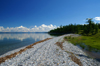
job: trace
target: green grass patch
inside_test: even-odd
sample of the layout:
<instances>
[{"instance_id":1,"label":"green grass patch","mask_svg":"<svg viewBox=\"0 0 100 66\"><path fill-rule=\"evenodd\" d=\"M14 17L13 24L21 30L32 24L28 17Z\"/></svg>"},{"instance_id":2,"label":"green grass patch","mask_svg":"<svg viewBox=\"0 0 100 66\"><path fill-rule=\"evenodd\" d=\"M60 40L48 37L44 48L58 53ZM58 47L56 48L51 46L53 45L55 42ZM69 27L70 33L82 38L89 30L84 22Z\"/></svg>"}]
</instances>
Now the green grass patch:
<instances>
[{"instance_id":1,"label":"green grass patch","mask_svg":"<svg viewBox=\"0 0 100 66\"><path fill-rule=\"evenodd\" d=\"M76 45L80 45L83 49L87 47L86 46L89 48L87 49L91 51L92 50L100 50L100 34L98 32L98 34L91 36L83 36L75 37L67 36L63 38L68 41L69 41L73 44Z\"/></svg>"}]
</instances>

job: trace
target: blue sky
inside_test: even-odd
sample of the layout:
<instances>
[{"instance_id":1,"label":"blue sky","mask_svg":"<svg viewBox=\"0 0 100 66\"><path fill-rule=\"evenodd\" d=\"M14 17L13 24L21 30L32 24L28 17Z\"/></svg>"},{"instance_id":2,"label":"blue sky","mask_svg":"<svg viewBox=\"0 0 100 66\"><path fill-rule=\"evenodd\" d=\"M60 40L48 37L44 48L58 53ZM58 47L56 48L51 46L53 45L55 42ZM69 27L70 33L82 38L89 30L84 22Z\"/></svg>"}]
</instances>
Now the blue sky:
<instances>
[{"instance_id":1,"label":"blue sky","mask_svg":"<svg viewBox=\"0 0 100 66\"><path fill-rule=\"evenodd\" d=\"M38 27L44 27L42 28L47 27L45 28L50 27L51 30L52 29L58 26L63 25L67 25L72 23L73 24L84 24L86 22L86 18L94 18L94 21L99 22L100 20L100 0L0 0L0 26L1 26L0 30L3 31L7 31L4 29L17 28L19 31L18 27L22 28L22 27L30 29ZM47 29L45 30L49 30L49 28ZM95 19L96 17L97 19L97 20Z\"/></svg>"}]
</instances>

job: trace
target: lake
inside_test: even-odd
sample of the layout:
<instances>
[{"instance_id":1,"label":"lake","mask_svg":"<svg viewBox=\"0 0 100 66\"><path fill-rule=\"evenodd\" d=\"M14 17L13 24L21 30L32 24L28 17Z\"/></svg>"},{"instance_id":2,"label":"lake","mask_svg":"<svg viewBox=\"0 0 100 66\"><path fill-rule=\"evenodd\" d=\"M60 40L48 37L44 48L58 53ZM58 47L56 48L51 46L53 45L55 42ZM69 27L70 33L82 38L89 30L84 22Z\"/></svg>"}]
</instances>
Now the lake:
<instances>
[{"instance_id":1,"label":"lake","mask_svg":"<svg viewBox=\"0 0 100 66\"><path fill-rule=\"evenodd\" d=\"M54 37L52 36L51 36L47 33L0 33L0 55L1 55L12 50L26 46L32 44L36 42L44 39Z\"/></svg>"}]
</instances>

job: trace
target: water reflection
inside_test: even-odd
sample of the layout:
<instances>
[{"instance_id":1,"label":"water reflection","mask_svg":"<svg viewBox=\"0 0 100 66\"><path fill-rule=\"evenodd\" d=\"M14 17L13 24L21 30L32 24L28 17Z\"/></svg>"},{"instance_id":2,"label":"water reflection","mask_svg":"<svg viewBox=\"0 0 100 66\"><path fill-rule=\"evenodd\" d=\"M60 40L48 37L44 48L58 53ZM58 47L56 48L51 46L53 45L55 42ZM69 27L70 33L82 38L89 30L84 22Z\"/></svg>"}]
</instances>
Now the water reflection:
<instances>
[{"instance_id":1,"label":"water reflection","mask_svg":"<svg viewBox=\"0 0 100 66\"><path fill-rule=\"evenodd\" d=\"M18 48L32 44L35 42L48 38L49 38L53 37L46 33L22 33L20 34L0 34L0 55L1 55L7 52Z\"/></svg>"},{"instance_id":2,"label":"water reflection","mask_svg":"<svg viewBox=\"0 0 100 66\"><path fill-rule=\"evenodd\" d=\"M37 39L42 40L49 37L50 39L51 36L49 34L45 33L39 33L41 34L37 33L39 34L35 33L31 33L33 34L0 34L0 40L4 40L5 38L8 39L14 39L22 41L25 39L30 38L35 39L33 40L37 41Z\"/></svg>"}]
</instances>

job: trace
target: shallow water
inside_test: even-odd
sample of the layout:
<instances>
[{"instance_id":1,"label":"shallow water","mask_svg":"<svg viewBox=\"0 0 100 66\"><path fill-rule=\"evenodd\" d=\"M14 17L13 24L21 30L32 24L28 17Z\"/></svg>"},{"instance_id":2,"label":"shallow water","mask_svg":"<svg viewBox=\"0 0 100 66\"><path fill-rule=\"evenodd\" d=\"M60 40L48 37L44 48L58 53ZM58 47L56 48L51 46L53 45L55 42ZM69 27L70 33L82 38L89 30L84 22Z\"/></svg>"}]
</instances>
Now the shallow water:
<instances>
[{"instance_id":1,"label":"shallow water","mask_svg":"<svg viewBox=\"0 0 100 66\"><path fill-rule=\"evenodd\" d=\"M78 44L77 46L81 49L90 57L95 59L100 62L100 52L90 51L86 50L87 46L85 49L82 49L82 46L81 48Z\"/></svg>"},{"instance_id":2,"label":"shallow water","mask_svg":"<svg viewBox=\"0 0 100 66\"><path fill-rule=\"evenodd\" d=\"M1 55L12 50L26 46L38 41L48 38L53 37L46 33L0 33L0 55Z\"/></svg>"},{"instance_id":3,"label":"shallow water","mask_svg":"<svg viewBox=\"0 0 100 66\"><path fill-rule=\"evenodd\" d=\"M100 62L100 52L92 52L84 50L85 53L89 56L96 59L96 60Z\"/></svg>"}]
</instances>

